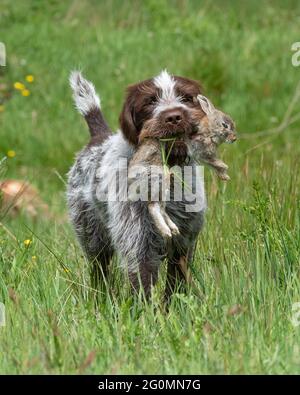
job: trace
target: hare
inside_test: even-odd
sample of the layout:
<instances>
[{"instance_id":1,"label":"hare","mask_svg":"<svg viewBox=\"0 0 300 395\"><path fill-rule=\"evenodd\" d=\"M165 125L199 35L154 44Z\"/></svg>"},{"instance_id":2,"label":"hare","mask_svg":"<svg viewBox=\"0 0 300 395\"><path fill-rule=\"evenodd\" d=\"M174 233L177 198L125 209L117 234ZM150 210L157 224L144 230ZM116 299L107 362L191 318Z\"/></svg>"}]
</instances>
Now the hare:
<instances>
[{"instance_id":1,"label":"hare","mask_svg":"<svg viewBox=\"0 0 300 395\"><path fill-rule=\"evenodd\" d=\"M198 95L197 99L205 115L199 121L197 130L186 142L191 155L195 157L195 159L214 168L216 171L219 178L225 181L229 180L230 178L227 173L228 166L224 162L217 158L217 147L224 142L233 143L237 139L235 131L235 125L230 116L215 108L208 98L202 95Z\"/></svg>"}]
</instances>

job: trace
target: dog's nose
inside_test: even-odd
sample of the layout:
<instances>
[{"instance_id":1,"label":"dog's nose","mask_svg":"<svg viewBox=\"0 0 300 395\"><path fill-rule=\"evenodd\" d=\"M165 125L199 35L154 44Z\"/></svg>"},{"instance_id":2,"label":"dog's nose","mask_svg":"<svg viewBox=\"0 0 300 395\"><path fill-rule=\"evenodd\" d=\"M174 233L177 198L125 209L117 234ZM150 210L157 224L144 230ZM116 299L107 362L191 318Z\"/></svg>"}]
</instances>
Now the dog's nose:
<instances>
[{"instance_id":1,"label":"dog's nose","mask_svg":"<svg viewBox=\"0 0 300 395\"><path fill-rule=\"evenodd\" d=\"M173 111L168 111L165 115L165 123L174 125L178 125L182 120L183 119L182 114L180 110L171 110Z\"/></svg>"}]
</instances>

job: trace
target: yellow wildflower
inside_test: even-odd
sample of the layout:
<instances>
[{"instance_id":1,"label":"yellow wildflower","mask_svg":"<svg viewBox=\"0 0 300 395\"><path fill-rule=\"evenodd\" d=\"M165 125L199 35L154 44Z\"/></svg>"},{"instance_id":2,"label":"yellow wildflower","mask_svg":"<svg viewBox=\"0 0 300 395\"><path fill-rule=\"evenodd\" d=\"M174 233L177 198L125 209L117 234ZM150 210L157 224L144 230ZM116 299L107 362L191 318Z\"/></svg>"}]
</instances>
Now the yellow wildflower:
<instances>
[{"instance_id":1,"label":"yellow wildflower","mask_svg":"<svg viewBox=\"0 0 300 395\"><path fill-rule=\"evenodd\" d=\"M23 242L26 247L29 247L31 245L32 241L33 240L27 239L25 240L23 241L25 242Z\"/></svg>"},{"instance_id":2,"label":"yellow wildflower","mask_svg":"<svg viewBox=\"0 0 300 395\"><path fill-rule=\"evenodd\" d=\"M26 77L26 81L30 83L32 83L34 80L34 76L32 75L27 75Z\"/></svg>"},{"instance_id":3,"label":"yellow wildflower","mask_svg":"<svg viewBox=\"0 0 300 395\"><path fill-rule=\"evenodd\" d=\"M16 152L13 150L9 150L7 153L7 157L12 158L14 158L16 156Z\"/></svg>"},{"instance_id":4,"label":"yellow wildflower","mask_svg":"<svg viewBox=\"0 0 300 395\"><path fill-rule=\"evenodd\" d=\"M23 83L19 82L15 82L14 84L14 88L18 90L22 90L21 91L25 89L25 85Z\"/></svg>"},{"instance_id":5,"label":"yellow wildflower","mask_svg":"<svg viewBox=\"0 0 300 395\"><path fill-rule=\"evenodd\" d=\"M4 105L0 105L0 112L3 112L5 108Z\"/></svg>"},{"instance_id":6,"label":"yellow wildflower","mask_svg":"<svg viewBox=\"0 0 300 395\"><path fill-rule=\"evenodd\" d=\"M32 256L32 261L36 261L37 257L36 256Z\"/></svg>"},{"instance_id":7,"label":"yellow wildflower","mask_svg":"<svg viewBox=\"0 0 300 395\"><path fill-rule=\"evenodd\" d=\"M26 97L30 95L30 91L27 89L25 89L21 91L21 94Z\"/></svg>"}]
</instances>

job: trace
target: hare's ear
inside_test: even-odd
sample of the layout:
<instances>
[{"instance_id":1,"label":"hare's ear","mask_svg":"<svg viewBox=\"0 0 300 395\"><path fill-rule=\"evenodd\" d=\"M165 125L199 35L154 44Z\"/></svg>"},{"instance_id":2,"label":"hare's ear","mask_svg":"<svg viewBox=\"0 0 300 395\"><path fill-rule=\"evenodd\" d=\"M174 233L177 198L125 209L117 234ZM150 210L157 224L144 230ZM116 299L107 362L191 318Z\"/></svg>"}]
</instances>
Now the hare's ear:
<instances>
[{"instance_id":1,"label":"hare's ear","mask_svg":"<svg viewBox=\"0 0 300 395\"><path fill-rule=\"evenodd\" d=\"M211 103L209 99L204 96L199 94L197 97L197 99L202 109L207 115L213 112L215 108L214 107L212 103Z\"/></svg>"}]
</instances>

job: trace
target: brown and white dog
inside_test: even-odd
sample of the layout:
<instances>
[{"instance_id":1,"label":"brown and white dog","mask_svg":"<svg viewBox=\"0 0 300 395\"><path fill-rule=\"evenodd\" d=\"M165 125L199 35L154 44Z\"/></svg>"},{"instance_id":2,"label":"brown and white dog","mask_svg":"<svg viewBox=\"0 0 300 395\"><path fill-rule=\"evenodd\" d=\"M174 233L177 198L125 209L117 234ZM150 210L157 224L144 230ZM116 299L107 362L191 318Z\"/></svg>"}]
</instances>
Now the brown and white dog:
<instances>
[{"instance_id":1,"label":"brown and white dog","mask_svg":"<svg viewBox=\"0 0 300 395\"><path fill-rule=\"evenodd\" d=\"M200 92L200 86L196 81L181 77L171 75L166 71L162 71L159 75L129 87L120 117L121 130L112 134L104 119L100 109L100 101L92 84L83 78L79 72L72 72L70 79L73 95L77 108L87 121L91 135L90 143L78 154L76 161L68 174L68 190L67 194L70 216L80 243L88 258L92 263L92 277L95 286L101 277L106 275L109 263L115 253L119 256L122 268L128 273L133 289L138 290L141 284L146 295L150 295L151 287L156 283L161 262L167 258L167 276L166 297L174 292L177 279L184 281L184 270L193 256L197 236L202 227L206 205L203 183L196 191L197 209L191 209L194 203L184 195L179 201L171 192L170 200L166 202L166 211L181 233L170 241L166 242L157 230L151 218L145 201L131 201L123 198L127 191L127 165L135 151L143 126L147 121L147 130L154 136L174 137L184 135L186 139L195 132L197 126L192 115L194 110L200 111L197 96ZM186 165L192 169L189 189L192 190L197 177L196 164L188 155L188 151L183 139L175 144L168 159L169 166L177 166L182 173ZM108 192L116 182L117 171L117 191L112 198Z\"/></svg>"}]
</instances>

